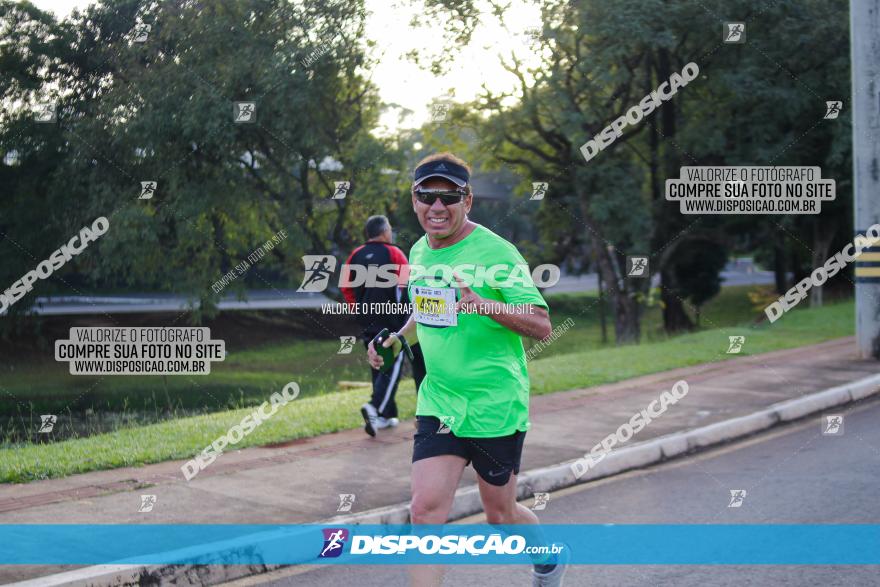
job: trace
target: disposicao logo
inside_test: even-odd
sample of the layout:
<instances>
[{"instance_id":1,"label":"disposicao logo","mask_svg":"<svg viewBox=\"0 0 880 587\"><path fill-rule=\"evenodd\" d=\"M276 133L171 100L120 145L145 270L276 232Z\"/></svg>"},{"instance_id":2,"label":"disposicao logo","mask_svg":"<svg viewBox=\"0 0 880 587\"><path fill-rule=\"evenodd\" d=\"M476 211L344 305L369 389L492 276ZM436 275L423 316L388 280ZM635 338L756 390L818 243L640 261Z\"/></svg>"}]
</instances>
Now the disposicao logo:
<instances>
[{"instance_id":1,"label":"disposicao logo","mask_svg":"<svg viewBox=\"0 0 880 587\"><path fill-rule=\"evenodd\" d=\"M324 537L323 548L319 554L319 558L332 558L339 557L343 551L345 542L349 536L349 530L342 528L328 528L322 530Z\"/></svg>"}]
</instances>

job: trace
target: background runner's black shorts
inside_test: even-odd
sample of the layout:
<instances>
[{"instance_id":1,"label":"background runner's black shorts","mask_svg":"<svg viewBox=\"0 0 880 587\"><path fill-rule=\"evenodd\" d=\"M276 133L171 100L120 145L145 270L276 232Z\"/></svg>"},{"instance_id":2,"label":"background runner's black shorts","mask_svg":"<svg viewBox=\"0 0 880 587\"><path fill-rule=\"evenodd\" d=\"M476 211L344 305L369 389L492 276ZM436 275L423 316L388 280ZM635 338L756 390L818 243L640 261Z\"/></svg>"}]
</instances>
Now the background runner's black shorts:
<instances>
[{"instance_id":1,"label":"background runner's black shorts","mask_svg":"<svg viewBox=\"0 0 880 587\"><path fill-rule=\"evenodd\" d=\"M415 435L412 462L440 455L457 455L472 463L475 470L482 479L491 485L502 486L508 482L511 473L518 475L525 434L523 430L507 436L491 438L468 438L455 436L448 427L444 427L445 432L438 433L442 422L434 416L417 416L418 427Z\"/></svg>"}]
</instances>

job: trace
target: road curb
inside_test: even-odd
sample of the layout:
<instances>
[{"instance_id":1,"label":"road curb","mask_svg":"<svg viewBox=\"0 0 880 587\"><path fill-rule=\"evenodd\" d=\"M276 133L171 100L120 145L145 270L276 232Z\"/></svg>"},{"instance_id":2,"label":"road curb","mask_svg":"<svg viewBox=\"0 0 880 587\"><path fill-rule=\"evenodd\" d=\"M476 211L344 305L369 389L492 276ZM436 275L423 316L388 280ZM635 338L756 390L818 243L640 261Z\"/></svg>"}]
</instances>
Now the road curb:
<instances>
[{"instance_id":1,"label":"road curb","mask_svg":"<svg viewBox=\"0 0 880 587\"><path fill-rule=\"evenodd\" d=\"M785 422L795 421L831 408L857 401L880 393L880 374L819 392L774 404L756 412L687 431L674 433L614 450L578 479L573 473L570 461L520 473L517 491L518 500L526 499L536 492L549 492L651 465L695 451L748 436ZM283 565L246 565L236 564L244 547L240 544L234 547L211 551L205 548L205 565L99 565L11 584L20 587L104 587L131 586L149 584L211 585L277 569ZM409 503L405 502L350 515L314 522L319 525L404 524L409 523ZM457 520L482 511L477 486L457 490L449 520Z\"/></svg>"}]
</instances>

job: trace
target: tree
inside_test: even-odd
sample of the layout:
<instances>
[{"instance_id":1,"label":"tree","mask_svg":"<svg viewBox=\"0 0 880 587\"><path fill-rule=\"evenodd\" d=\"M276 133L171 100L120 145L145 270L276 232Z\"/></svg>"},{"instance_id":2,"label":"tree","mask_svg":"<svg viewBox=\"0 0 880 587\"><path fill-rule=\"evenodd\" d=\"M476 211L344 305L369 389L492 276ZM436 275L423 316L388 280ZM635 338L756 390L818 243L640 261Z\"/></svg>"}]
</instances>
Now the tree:
<instances>
[{"instance_id":1,"label":"tree","mask_svg":"<svg viewBox=\"0 0 880 587\"><path fill-rule=\"evenodd\" d=\"M30 221L42 226L42 234L16 234L16 239L37 257L49 246L66 240L73 229L101 215L111 218L110 233L74 266L97 283L185 293L202 308L194 317L212 313L218 297L210 285L283 227L291 236L247 275L265 288L260 271L279 271L293 280L303 273L298 257L305 253L344 254L353 244L367 215L394 202L399 179L383 169L397 167L402 155L391 143L371 136L381 104L366 75L370 65L363 42L363 3L332 0L318 4L271 0L210 3L104 1L60 24L29 5L2 4L5 36L28 36L15 45L4 44L0 59L14 63L21 73L2 87L4 100L33 101L23 90L59 101L58 125L36 128L25 109L9 112L0 129L3 150L22 153L22 165L3 172L11 174L3 218L18 226L38 208L20 205L26 193L60 216L53 222ZM234 102L255 103L256 122L238 123L233 119ZM158 182L153 199L138 200L142 181ZM351 182L347 198L333 200L334 180ZM151 26L145 42L134 42L134 31L141 23ZM230 286L240 291L247 281L243 278ZM13 274L27 271L29 262L14 268Z\"/></svg>"},{"instance_id":2,"label":"tree","mask_svg":"<svg viewBox=\"0 0 880 587\"><path fill-rule=\"evenodd\" d=\"M695 243L691 246L683 250L682 255L675 267L675 278L682 293L682 297L694 306L698 326L702 305L719 293L721 286L720 272L727 263L728 254L726 249L716 241L707 239L701 243Z\"/></svg>"},{"instance_id":3,"label":"tree","mask_svg":"<svg viewBox=\"0 0 880 587\"><path fill-rule=\"evenodd\" d=\"M848 178L845 125L811 135L825 108L812 87L831 87L837 96L846 94L845 10L834 11L830 19L827 4L816 1L768 6L749 0L701 5L675 0L632 0L610 4L593 1L574 3L550 1L542 2L543 33L533 48L542 59L539 67L528 69L512 55L506 65L520 82L515 96L497 95L487 91L478 105L486 118L474 117L474 126L488 138L480 147L529 177L548 179L556 186L546 205L564 209L586 229L615 312L618 341L637 340L642 284L620 281L621 252L651 252L652 271L660 274L665 328L669 333L694 327L683 305L690 295L680 279L690 249L713 241L717 250L735 239L756 248L765 245L812 250L814 264L847 216L844 203L830 205L818 225L805 217L753 217L685 216L664 197L664 180L678 177L681 165L733 165L812 164L836 171L843 187ZM638 124L627 126L612 144L586 162L577 149L691 62L698 64L701 75ZM722 44L718 14L736 14L755 32L745 46ZM820 78L834 79L823 86ZM804 247L812 238L814 247Z\"/></svg>"}]
</instances>

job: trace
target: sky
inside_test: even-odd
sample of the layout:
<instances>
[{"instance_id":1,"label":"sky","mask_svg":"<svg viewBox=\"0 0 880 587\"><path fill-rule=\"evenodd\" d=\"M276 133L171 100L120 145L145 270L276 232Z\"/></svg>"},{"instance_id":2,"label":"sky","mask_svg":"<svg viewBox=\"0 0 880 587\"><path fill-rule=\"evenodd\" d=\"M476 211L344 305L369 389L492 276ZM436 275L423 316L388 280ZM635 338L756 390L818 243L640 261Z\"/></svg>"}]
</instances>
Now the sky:
<instances>
[{"instance_id":1,"label":"sky","mask_svg":"<svg viewBox=\"0 0 880 587\"><path fill-rule=\"evenodd\" d=\"M512 0L504 16L504 23L508 30L493 22L480 25L473 36L473 41L456 55L449 73L437 78L406 59L405 53L432 39L431 26L412 28L409 24L416 10L407 2L396 0L365 0L368 12L367 33L377 44L376 52L379 62L372 72L372 78L384 103L400 105L401 109L390 109L381 116L379 134L390 134L400 129L419 127L430 118L430 104L436 100L446 100L448 88L454 88L453 102L468 102L477 97L484 82L492 91L505 91L516 87L516 80L502 68L500 58L514 53L527 64L537 60L525 40L526 30L540 23L540 14L536 7L521 0ZM32 0L39 8L54 12L60 19L75 9L91 4L91 0Z\"/></svg>"}]
</instances>

